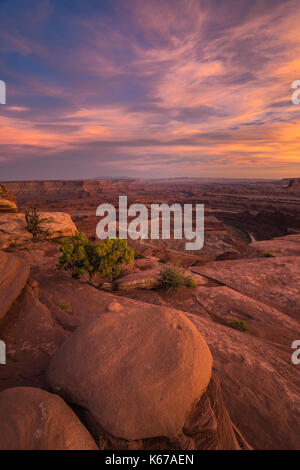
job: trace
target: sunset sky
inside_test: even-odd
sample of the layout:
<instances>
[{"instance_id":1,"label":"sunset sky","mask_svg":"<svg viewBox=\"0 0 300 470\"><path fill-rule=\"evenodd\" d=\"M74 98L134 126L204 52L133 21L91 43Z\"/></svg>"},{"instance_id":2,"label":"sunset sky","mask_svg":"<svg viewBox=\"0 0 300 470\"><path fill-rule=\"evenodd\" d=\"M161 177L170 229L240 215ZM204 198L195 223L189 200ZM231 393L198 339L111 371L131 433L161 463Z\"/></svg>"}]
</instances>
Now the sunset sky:
<instances>
[{"instance_id":1,"label":"sunset sky","mask_svg":"<svg viewBox=\"0 0 300 470\"><path fill-rule=\"evenodd\" d=\"M0 0L0 80L5 81L7 89L7 105L0 105L0 180L93 178L107 176L162 177L192 176L197 177L276 178L300 176L300 105L291 104L292 82L300 79L300 0Z\"/></svg>"}]
</instances>

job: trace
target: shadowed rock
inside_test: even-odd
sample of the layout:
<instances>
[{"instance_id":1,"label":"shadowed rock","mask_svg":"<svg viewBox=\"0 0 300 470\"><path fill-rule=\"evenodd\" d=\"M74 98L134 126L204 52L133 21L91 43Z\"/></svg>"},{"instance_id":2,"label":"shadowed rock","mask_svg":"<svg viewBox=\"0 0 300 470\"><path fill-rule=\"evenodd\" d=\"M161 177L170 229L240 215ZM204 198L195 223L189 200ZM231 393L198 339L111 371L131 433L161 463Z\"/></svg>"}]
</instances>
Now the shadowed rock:
<instances>
[{"instance_id":1,"label":"shadowed rock","mask_svg":"<svg viewBox=\"0 0 300 470\"><path fill-rule=\"evenodd\" d=\"M16 256L10 253L0 252L0 300L1 298L0 307L0 322L22 291L28 279L29 273L29 264Z\"/></svg>"},{"instance_id":2,"label":"shadowed rock","mask_svg":"<svg viewBox=\"0 0 300 470\"><path fill-rule=\"evenodd\" d=\"M81 423L75 414L62 399L58 396L36 388L26 387L16 387L0 392L0 450L94 450L98 449L95 443L87 430Z\"/></svg>"}]
</instances>

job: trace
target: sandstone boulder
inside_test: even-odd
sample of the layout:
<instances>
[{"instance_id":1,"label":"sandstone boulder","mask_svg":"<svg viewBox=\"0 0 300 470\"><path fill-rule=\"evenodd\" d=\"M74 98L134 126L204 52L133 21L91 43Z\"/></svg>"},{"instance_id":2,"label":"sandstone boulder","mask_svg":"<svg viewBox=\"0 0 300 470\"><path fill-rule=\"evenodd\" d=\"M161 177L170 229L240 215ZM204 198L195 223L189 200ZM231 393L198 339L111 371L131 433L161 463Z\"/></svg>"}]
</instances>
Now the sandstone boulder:
<instances>
[{"instance_id":1,"label":"sandstone boulder","mask_svg":"<svg viewBox=\"0 0 300 470\"><path fill-rule=\"evenodd\" d=\"M0 219L0 248L5 249L12 245L19 245L32 240L32 234L28 232L24 214L20 213L15 214L1 214ZM77 231L77 229L69 214L58 212L42 212L40 214L41 218L47 218L51 220L41 224L41 228L48 231L50 235L46 238L57 238L57 237L74 235Z\"/></svg>"},{"instance_id":2,"label":"sandstone boulder","mask_svg":"<svg viewBox=\"0 0 300 470\"><path fill-rule=\"evenodd\" d=\"M10 308L22 291L28 279L29 273L29 264L20 259L15 255L8 253L0 252L0 321Z\"/></svg>"},{"instance_id":3,"label":"sandstone boulder","mask_svg":"<svg viewBox=\"0 0 300 470\"><path fill-rule=\"evenodd\" d=\"M161 268L157 268L155 269L151 269L130 274L126 275L119 279L115 282L115 286L120 290L135 289L151 289L159 286L160 274Z\"/></svg>"},{"instance_id":4,"label":"sandstone boulder","mask_svg":"<svg viewBox=\"0 0 300 470\"><path fill-rule=\"evenodd\" d=\"M17 200L16 198L8 193L3 185L0 184L0 213L4 213L8 212L9 213L13 213L18 211Z\"/></svg>"},{"instance_id":5,"label":"sandstone boulder","mask_svg":"<svg viewBox=\"0 0 300 470\"><path fill-rule=\"evenodd\" d=\"M28 387L17 387L0 391L0 450L94 450L98 449L94 441L85 427L84 427L75 414L59 396L49 393L40 389Z\"/></svg>"},{"instance_id":6,"label":"sandstone boulder","mask_svg":"<svg viewBox=\"0 0 300 470\"><path fill-rule=\"evenodd\" d=\"M183 313L168 309L154 309L145 305L143 309L124 313L108 313L83 324L68 338L51 360L47 376L50 387L55 391L88 411L93 420L98 431L103 430L113 436L129 441L164 436L173 441L180 440L185 420L204 392L211 378L212 358L209 350L201 335Z\"/></svg>"},{"instance_id":7,"label":"sandstone boulder","mask_svg":"<svg viewBox=\"0 0 300 470\"><path fill-rule=\"evenodd\" d=\"M25 218L24 214L19 213L17 214L1 214L0 219L0 248L5 249L12 245L21 244L28 241L32 241L32 234L26 229L26 225Z\"/></svg>"},{"instance_id":8,"label":"sandstone boulder","mask_svg":"<svg viewBox=\"0 0 300 470\"><path fill-rule=\"evenodd\" d=\"M70 215L66 213L60 212L41 212L41 218L46 218L50 220L42 224L41 223L41 228L49 232L49 238L56 238L62 236L71 236L77 234L77 228L72 220Z\"/></svg>"}]
</instances>

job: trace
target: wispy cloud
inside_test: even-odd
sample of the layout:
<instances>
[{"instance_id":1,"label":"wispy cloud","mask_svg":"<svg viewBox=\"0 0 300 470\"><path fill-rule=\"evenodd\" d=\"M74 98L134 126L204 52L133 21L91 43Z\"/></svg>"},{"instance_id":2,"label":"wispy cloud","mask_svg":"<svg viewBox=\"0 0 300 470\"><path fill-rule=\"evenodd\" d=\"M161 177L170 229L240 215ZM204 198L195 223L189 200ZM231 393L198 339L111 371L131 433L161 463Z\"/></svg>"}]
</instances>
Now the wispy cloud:
<instances>
[{"instance_id":1,"label":"wispy cloud","mask_svg":"<svg viewBox=\"0 0 300 470\"><path fill-rule=\"evenodd\" d=\"M300 77L300 43L298 23L300 8L298 0L283 1L265 0L217 1L200 0L167 0L96 2L92 1L85 8L80 1L29 1L26 7L17 0L12 5L7 2L0 4L2 22L0 56L1 76L7 83L7 106L0 107L0 179L19 178L32 171L32 177L86 177L104 174L132 174L139 176L213 175L274 177L289 176L300 169L300 108L291 103L291 83Z\"/></svg>"}]
</instances>

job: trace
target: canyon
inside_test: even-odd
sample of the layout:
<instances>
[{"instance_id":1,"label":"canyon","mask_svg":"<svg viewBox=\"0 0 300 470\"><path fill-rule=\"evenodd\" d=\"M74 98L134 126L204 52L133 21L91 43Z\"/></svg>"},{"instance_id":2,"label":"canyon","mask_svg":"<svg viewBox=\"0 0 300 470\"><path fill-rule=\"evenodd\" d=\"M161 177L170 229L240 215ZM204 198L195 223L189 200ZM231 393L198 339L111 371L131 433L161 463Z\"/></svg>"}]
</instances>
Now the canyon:
<instances>
[{"instance_id":1,"label":"canyon","mask_svg":"<svg viewBox=\"0 0 300 470\"><path fill-rule=\"evenodd\" d=\"M300 395L299 366L292 363L292 342L300 338L299 308L300 304L300 194L298 185L290 184L290 179L275 181L181 179L163 180L123 179L80 181L4 182L0 202L0 339L5 342L7 350L6 364L0 364L0 448L125 449L293 449L299 448ZM82 231L96 241L96 207L104 202L118 206L119 195L128 196L128 204L141 203L148 207L153 203L205 204L205 241L203 249L186 252L184 240L127 240L136 252L134 263L125 267L119 279L93 287L84 278L79 281L71 278L70 274L56 269L61 238ZM35 206L41 215L53 216L48 237L35 243L26 231L23 209ZM196 288L163 289L158 282L162 267L178 264L196 281ZM247 332L231 326L234 322L247 324ZM68 437L62 432L67 425L75 431ZM48 417L51 426L45 427L43 417ZM4 201L11 201L16 205L12 207ZM22 410L22 399L28 404Z\"/></svg>"}]
</instances>

